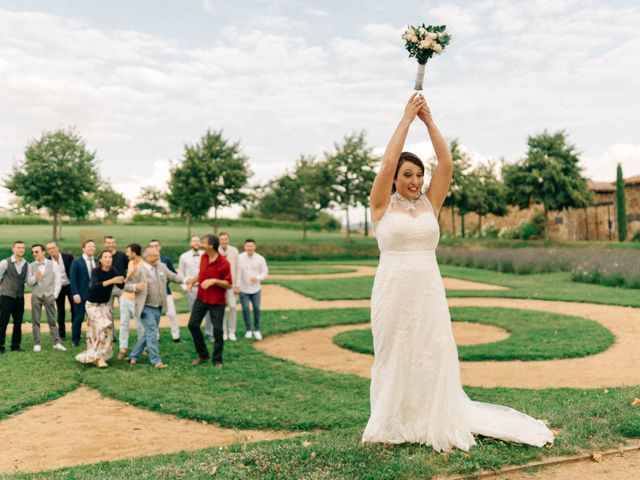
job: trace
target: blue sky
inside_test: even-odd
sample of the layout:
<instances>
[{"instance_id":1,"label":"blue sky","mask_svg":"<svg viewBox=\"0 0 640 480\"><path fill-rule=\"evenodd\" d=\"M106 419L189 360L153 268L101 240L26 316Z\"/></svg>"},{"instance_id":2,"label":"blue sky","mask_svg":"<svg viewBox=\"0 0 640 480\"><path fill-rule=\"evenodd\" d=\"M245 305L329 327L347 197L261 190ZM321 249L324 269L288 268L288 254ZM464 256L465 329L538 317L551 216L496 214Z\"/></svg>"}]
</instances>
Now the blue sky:
<instances>
[{"instance_id":1,"label":"blue sky","mask_svg":"<svg viewBox=\"0 0 640 480\"><path fill-rule=\"evenodd\" d=\"M453 37L449 50L428 63L425 92L438 125L449 138L457 137L477 160L502 157L513 162L525 155L527 136L547 129L565 129L582 154L586 175L598 180L614 180L616 162L622 162L626 176L640 174L640 58L640 6L635 2L481 0L472 2L292 1L258 1L232 2L215 0L171 1L0 1L0 98L3 120L0 124L0 172L4 178L14 161L20 159L26 143L43 131L73 124L98 154L102 174L132 199L142 186L165 184L169 162L180 158L184 144L197 141L207 128L223 129L228 138L240 141L255 174L253 181L263 181L282 173L301 154L321 155L348 132L366 130L369 143L381 150L394 128L413 85L416 63L406 57L400 35L407 23L446 23ZM416 124L406 147L425 157L431 152L424 130ZM8 193L0 188L0 206L8 203Z\"/></svg>"}]
</instances>

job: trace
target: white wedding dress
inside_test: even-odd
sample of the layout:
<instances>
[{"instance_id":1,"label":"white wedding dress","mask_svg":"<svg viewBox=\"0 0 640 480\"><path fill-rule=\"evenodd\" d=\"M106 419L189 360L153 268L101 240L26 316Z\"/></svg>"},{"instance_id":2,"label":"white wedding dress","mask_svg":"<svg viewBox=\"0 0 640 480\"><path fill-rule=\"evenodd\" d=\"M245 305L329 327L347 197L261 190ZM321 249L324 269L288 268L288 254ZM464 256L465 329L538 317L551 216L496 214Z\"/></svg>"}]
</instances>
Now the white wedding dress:
<instances>
[{"instance_id":1,"label":"white wedding dress","mask_svg":"<svg viewBox=\"0 0 640 480\"><path fill-rule=\"evenodd\" d=\"M370 387L371 415L363 435L363 442L400 443L408 442L429 445L438 451L448 451L454 447L466 451L475 444L474 434L540 447L553 442L553 434L543 422L510 408L470 400L461 387L459 362L443 283L436 259L435 250L439 240L439 225L428 200L424 194L414 203L393 194L386 212L374 228L381 254L371 297L371 317L375 356Z\"/></svg>"}]
</instances>

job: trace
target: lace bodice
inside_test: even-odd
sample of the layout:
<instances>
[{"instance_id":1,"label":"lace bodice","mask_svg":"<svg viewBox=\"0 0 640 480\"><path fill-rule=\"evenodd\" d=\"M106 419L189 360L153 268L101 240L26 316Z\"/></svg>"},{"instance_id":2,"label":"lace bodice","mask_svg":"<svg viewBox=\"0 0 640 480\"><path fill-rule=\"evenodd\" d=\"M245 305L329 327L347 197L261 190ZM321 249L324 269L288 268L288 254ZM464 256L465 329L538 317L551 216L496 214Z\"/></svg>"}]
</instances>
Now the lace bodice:
<instances>
[{"instance_id":1,"label":"lace bodice","mask_svg":"<svg viewBox=\"0 0 640 480\"><path fill-rule=\"evenodd\" d=\"M392 194L386 212L380 220L373 225L379 248L381 252L390 251L410 251L435 250L439 240L439 226L430 203L425 194L413 203L398 195Z\"/></svg>"}]
</instances>

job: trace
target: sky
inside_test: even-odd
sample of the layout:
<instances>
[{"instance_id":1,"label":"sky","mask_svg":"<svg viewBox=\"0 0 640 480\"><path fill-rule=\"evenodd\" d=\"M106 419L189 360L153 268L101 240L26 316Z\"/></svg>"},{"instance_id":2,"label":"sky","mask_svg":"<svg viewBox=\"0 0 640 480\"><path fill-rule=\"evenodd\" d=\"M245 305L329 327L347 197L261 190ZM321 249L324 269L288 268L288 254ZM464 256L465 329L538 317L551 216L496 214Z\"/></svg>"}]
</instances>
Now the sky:
<instances>
[{"instance_id":1,"label":"sky","mask_svg":"<svg viewBox=\"0 0 640 480\"><path fill-rule=\"evenodd\" d=\"M413 87L417 63L408 57L400 36L408 24L446 24L453 38L447 50L427 63L424 92L439 129L449 138L458 138L476 161L502 158L511 163L525 156L527 136L564 129L580 153L585 176L598 181L614 181L616 164L621 162L626 176L640 175L640 4L636 1L547 0L413 1L350 0L336 1L251 0L240 2L217 0L90 0L0 0L0 175L3 180L22 157L26 144L46 131L73 126L97 154L101 175L132 200L145 185L165 187L170 163L180 161L185 144L195 143L209 129L222 129L229 141L239 141L254 173L251 182L263 182L284 172L302 154L321 157L347 134L364 130L369 144L381 153L398 121ZM426 130L415 122L405 148L427 158L432 152ZM0 207L9 204L10 194L0 186Z\"/></svg>"}]
</instances>

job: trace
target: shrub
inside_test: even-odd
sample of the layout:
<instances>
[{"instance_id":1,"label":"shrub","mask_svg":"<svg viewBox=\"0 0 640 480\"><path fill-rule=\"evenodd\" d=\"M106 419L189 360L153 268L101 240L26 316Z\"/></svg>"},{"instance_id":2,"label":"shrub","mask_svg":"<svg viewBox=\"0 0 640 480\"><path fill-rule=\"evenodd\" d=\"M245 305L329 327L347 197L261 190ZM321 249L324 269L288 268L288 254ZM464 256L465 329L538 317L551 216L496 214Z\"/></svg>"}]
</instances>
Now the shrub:
<instances>
[{"instance_id":1,"label":"shrub","mask_svg":"<svg viewBox=\"0 0 640 480\"><path fill-rule=\"evenodd\" d=\"M615 287L636 288L640 288L640 257L636 252L630 251L609 251L608 250L595 252L591 255L584 256L580 261L575 264L571 272L573 280L586 283L592 283Z\"/></svg>"},{"instance_id":2,"label":"shrub","mask_svg":"<svg viewBox=\"0 0 640 480\"><path fill-rule=\"evenodd\" d=\"M498 238L498 232L497 228L494 223L490 222L483 225L482 230L482 236L488 238L494 238L492 239Z\"/></svg>"},{"instance_id":3,"label":"shrub","mask_svg":"<svg viewBox=\"0 0 640 480\"><path fill-rule=\"evenodd\" d=\"M519 237L519 233L517 229L515 228L508 227L504 227L502 228L501 228L497 236L500 239L505 239L509 240L514 239L518 239Z\"/></svg>"},{"instance_id":4,"label":"shrub","mask_svg":"<svg viewBox=\"0 0 640 480\"><path fill-rule=\"evenodd\" d=\"M525 240L529 240L530 238L539 236L540 230L535 224L524 220L519 223L517 230L518 232L518 238Z\"/></svg>"},{"instance_id":5,"label":"shrub","mask_svg":"<svg viewBox=\"0 0 640 480\"><path fill-rule=\"evenodd\" d=\"M468 267L496 270L505 273L528 274L570 271L573 280L588 283L593 283L616 287L640 288L640 255L634 250L620 250L549 248L532 247L528 248L502 248L480 249L440 246L437 253L439 262Z\"/></svg>"},{"instance_id":6,"label":"shrub","mask_svg":"<svg viewBox=\"0 0 640 480\"><path fill-rule=\"evenodd\" d=\"M636 242L640 242L640 229L633 234L631 241Z\"/></svg>"},{"instance_id":7,"label":"shrub","mask_svg":"<svg viewBox=\"0 0 640 480\"><path fill-rule=\"evenodd\" d=\"M42 225L50 223L48 219L42 217L36 216L27 215L23 216L12 216L0 217L0 224L7 225Z\"/></svg>"}]
</instances>

